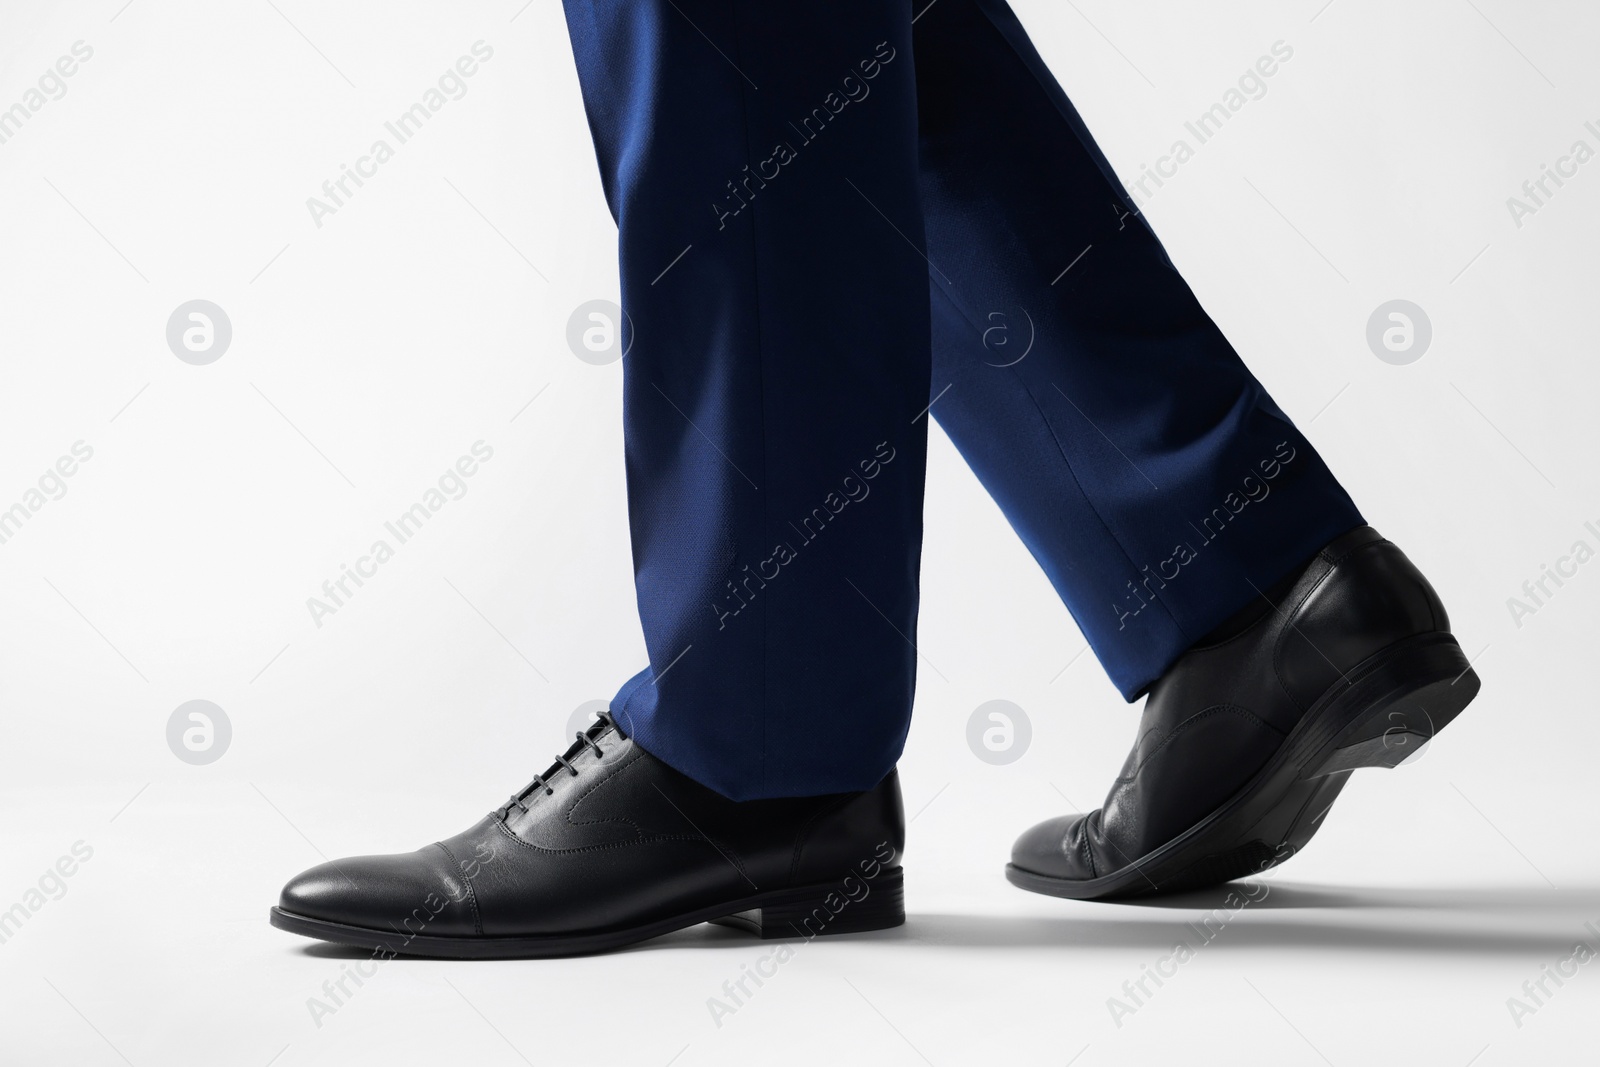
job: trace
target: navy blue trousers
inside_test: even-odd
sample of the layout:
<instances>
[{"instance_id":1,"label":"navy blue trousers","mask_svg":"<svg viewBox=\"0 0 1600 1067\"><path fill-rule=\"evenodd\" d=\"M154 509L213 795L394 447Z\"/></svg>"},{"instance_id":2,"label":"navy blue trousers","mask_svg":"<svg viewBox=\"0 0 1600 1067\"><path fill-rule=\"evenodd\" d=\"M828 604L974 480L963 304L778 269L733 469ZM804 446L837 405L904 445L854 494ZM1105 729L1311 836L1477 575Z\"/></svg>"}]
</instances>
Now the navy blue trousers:
<instances>
[{"instance_id":1,"label":"navy blue trousers","mask_svg":"<svg viewBox=\"0 0 1600 1067\"><path fill-rule=\"evenodd\" d=\"M637 598L650 662L612 701L616 718L646 751L734 800L867 789L892 767L901 752L912 709L927 425L936 417L1041 566L1117 687L1132 701L1194 642L1363 519L1318 455L1248 371L1168 259L1003 0L564 0L607 202L617 222L625 332L623 425Z\"/></svg>"}]
</instances>

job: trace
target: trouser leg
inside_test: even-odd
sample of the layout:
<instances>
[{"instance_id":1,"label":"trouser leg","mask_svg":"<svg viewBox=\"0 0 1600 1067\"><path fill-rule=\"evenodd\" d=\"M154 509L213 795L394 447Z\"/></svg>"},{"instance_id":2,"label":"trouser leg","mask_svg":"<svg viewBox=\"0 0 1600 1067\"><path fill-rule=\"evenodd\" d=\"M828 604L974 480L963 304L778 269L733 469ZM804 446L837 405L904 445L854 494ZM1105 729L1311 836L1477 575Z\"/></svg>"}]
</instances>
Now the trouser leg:
<instances>
[{"instance_id":1,"label":"trouser leg","mask_svg":"<svg viewBox=\"0 0 1600 1067\"><path fill-rule=\"evenodd\" d=\"M1183 651L1362 518L1308 441L1264 391L1171 264L1158 240L1128 201L1088 131L1003 0L938 0L914 26L925 213L934 322L933 412L1043 568L1117 686L1130 700L1161 674Z\"/></svg>"},{"instance_id":2,"label":"trouser leg","mask_svg":"<svg viewBox=\"0 0 1600 1067\"><path fill-rule=\"evenodd\" d=\"M624 425L630 525L638 605L651 663L612 702L618 721L648 752L733 799L825 793L871 787L897 759L911 713L926 420L912 421L928 403L930 315L918 190L911 10L902 0L568 0L565 7L607 200L618 223L622 305L632 324L624 366Z\"/></svg>"}]
</instances>

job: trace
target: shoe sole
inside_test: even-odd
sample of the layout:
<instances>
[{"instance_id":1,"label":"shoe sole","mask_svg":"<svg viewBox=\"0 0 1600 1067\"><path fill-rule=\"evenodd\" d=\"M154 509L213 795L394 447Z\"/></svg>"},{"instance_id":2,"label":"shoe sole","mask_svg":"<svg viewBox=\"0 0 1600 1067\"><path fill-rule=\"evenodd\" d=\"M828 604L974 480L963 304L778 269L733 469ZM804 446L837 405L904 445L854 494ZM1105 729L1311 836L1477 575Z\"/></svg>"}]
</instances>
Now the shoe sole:
<instances>
[{"instance_id":1,"label":"shoe sole","mask_svg":"<svg viewBox=\"0 0 1600 1067\"><path fill-rule=\"evenodd\" d=\"M1021 889L1072 899L1115 899L1186 891L1260 873L1290 858L1308 843L1353 770L1367 767L1394 768L1413 756L1472 701L1482 684L1454 638L1447 633L1432 633L1401 641L1358 665L1316 702L1265 766L1229 800L1180 836L1111 874L1086 880L1057 879L1008 864L1005 877Z\"/></svg>"},{"instance_id":2,"label":"shoe sole","mask_svg":"<svg viewBox=\"0 0 1600 1067\"><path fill-rule=\"evenodd\" d=\"M853 900L841 882L762 893L648 923L610 930L558 935L448 937L369 928L299 915L275 906L270 910L270 925L290 933L394 955L456 959L552 958L607 952L708 921L750 933L764 940L802 939L891 928L905 923L902 868L887 868L872 879L857 878L868 892Z\"/></svg>"}]
</instances>

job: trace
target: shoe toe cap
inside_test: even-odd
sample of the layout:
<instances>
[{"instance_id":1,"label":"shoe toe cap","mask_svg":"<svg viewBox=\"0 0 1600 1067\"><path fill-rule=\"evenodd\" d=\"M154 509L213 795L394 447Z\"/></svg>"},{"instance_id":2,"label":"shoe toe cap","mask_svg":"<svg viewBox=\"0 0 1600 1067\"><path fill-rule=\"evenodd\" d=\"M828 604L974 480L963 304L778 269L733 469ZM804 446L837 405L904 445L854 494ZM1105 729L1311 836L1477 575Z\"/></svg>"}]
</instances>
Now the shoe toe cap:
<instances>
[{"instance_id":1,"label":"shoe toe cap","mask_svg":"<svg viewBox=\"0 0 1600 1067\"><path fill-rule=\"evenodd\" d=\"M470 934L476 930L471 887L463 877L452 870L447 854L437 845L413 853L356 857L326 862L310 868L290 880L280 893L279 908L297 916L353 926L440 936Z\"/></svg>"},{"instance_id":2,"label":"shoe toe cap","mask_svg":"<svg viewBox=\"0 0 1600 1067\"><path fill-rule=\"evenodd\" d=\"M1012 865L1026 871L1055 878L1081 880L1095 877L1087 844L1087 815L1071 814L1054 818L1038 824L1023 833L1015 842L1012 852Z\"/></svg>"}]
</instances>

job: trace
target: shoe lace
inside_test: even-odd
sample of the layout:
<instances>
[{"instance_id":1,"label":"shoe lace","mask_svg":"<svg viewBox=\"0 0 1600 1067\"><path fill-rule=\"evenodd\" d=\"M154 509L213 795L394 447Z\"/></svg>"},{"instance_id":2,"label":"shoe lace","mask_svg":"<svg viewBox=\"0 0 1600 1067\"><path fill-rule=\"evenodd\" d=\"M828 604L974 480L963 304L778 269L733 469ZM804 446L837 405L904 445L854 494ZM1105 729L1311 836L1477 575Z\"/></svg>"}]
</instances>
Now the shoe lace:
<instances>
[{"instance_id":1,"label":"shoe lace","mask_svg":"<svg viewBox=\"0 0 1600 1067\"><path fill-rule=\"evenodd\" d=\"M555 755L555 761L543 774L535 775L529 784L510 797L496 812L503 820L514 807L524 813L528 811L527 799L541 790L547 795L553 795L554 791L548 780L564 768L574 778L580 774L569 758L578 755L585 746L598 757L602 757L605 751L597 742L596 737L615 725L610 712L605 710L597 716L597 721L587 729L575 732L576 742L566 753Z\"/></svg>"}]
</instances>

